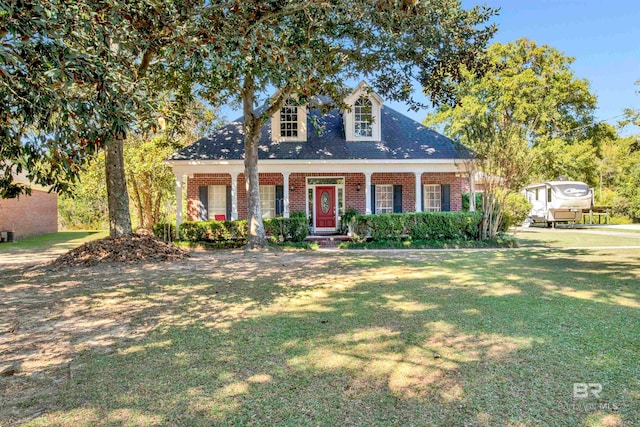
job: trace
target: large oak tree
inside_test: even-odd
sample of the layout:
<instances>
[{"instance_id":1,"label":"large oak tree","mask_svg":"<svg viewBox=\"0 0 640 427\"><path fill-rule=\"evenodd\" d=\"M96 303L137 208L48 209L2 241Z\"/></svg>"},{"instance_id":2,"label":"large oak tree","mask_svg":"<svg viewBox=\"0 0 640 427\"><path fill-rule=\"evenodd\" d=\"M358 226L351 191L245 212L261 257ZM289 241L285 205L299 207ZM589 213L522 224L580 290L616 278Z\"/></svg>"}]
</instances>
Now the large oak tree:
<instances>
[{"instance_id":1,"label":"large oak tree","mask_svg":"<svg viewBox=\"0 0 640 427\"><path fill-rule=\"evenodd\" d=\"M0 96L3 102L0 119L0 165L4 172L1 181L3 196L14 196L25 190L12 184L12 174L25 169L34 181L64 192L79 173L83 161L98 150L104 149L106 153L106 176L111 237L126 237L132 233L123 156L124 140L130 135L144 131L155 122L155 103L158 94L171 88L178 94L189 88L174 81L166 66L175 45L181 43L189 26L185 24L199 2L163 0L66 0L19 1L2 2L3 8L0 14Z\"/></svg>"},{"instance_id":2,"label":"large oak tree","mask_svg":"<svg viewBox=\"0 0 640 427\"><path fill-rule=\"evenodd\" d=\"M210 2L200 15L199 34L196 44L189 47L193 59L187 64L202 89L199 94L214 103L233 102L242 106L245 143L245 176L248 196L249 248L264 247L266 242L260 207L258 169L258 144L261 129L270 116L279 111L288 99L293 98L300 104L307 104L313 95L329 95L338 105L345 94L345 83L349 78L365 76L378 92L390 99L408 101L416 108L421 106L411 98L413 83L419 82L435 104L452 101L454 96L451 90L460 77L460 65L474 72L480 69L479 57L495 28L485 24L495 10L482 7L464 11L457 0L407 1L313 0L302 2L290 0L268 1L227 0ZM278 89L274 96L267 96L273 88Z\"/></svg>"}]
</instances>

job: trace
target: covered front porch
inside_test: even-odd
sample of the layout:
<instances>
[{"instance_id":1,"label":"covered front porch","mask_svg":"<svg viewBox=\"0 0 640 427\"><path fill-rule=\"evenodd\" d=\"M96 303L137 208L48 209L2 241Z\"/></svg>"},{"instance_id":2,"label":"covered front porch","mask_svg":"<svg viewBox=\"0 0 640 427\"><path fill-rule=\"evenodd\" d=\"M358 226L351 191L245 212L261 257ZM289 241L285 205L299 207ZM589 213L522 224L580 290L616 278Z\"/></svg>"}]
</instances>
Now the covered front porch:
<instances>
[{"instance_id":1,"label":"covered front porch","mask_svg":"<svg viewBox=\"0 0 640 427\"><path fill-rule=\"evenodd\" d=\"M303 164L261 161L259 167L260 190L262 213L265 218L276 216L289 217L292 212L304 212L310 221L311 231L315 233L329 233L339 231L341 218L347 210L354 210L361 214L434 211L457 211L462 209L462 193L473 188L473 174L466 173L465 166L443 161L433 161L428 164L351 162L343 164L310 162ZM182 200L186 192L186 219L192 221L222 219L247 219L247 193L242 161L235 164L207 162L184 165L172 165L176 179L176 200ZM179 227L185 217L182 203L177 203L176 218Z\"/></svg>"}]
</instances>

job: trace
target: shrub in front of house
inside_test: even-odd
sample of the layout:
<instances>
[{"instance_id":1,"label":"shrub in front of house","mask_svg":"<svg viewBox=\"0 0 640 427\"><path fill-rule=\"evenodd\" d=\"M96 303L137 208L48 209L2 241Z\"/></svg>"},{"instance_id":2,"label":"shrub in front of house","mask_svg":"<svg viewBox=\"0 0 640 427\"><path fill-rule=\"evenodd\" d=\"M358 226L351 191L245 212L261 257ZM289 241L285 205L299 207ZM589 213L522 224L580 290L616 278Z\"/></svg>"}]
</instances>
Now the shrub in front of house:
<instances>
[{"instance_id":1,"label":"shrub in front of house","mask_svg":"<svg viewBox=\"0 0 640 427\"><path fill-rule=\"evenodd\" d=\"M301 242L308 236L308 221L305 213L300 214L293 212L290 218L286 218L280 217L263 219L266 233L270 236L271 240L277 242L277 243L286 241Z\"/></svg>"},{"instance_id":2,"label":"shrub in front of house","mask_svg":"<svg viewBox=\"0 0 640 427\"><path fill-rule=\"evenodd\" d=\"M368 238L374 241L388 241L408 239L420 241L425 240L454 240L458 239L469 240L478 239L482 214L477 212L426 212L422 213L385 214L375 215L357 215L352 221L352 233L355 240L364 240Z\"/></svg>"},{"instance_id":3,"label":"shrub in front of house","mask_svg":"<svg viewBox=\"0 0 640 427\"><path fill-rule=\"evenodd\" d=\"M235 247L246 244L248 232L247 220L234 220L232 221L186 221L181 224L180 229L180 234L181 240L191 242L226 243L222 246ZM306 216L304 213L302 216L298 215L287 218L271 218L263 220L266 233L270 236L271 240L278 242L290 241L297 242L302 242L307 237L308 231L308 225Z\"/></svg>"},{"instance_id":4,"label":"shrub in front of house","mask_svg":"<svg viewBox=\"0 0 640 427\"><path fill-rule=\"evenodd\" d=\"M152 227L152 231L155 237L162 240L167 241L171 241L176 240L176 231L174 223L161 222L153 225Z\"/></svg>"},{"instance_id":5,"label":"shrub in front of house","mask_svg":"<svg viewBox=\"0 0 640 427\"><path fill-rule=\"evenodd\" d=\"M180 238L185 241L192 242L201 242L228 243L233 246L240 246L246 243L248 231L246 220L238 220L234 221L203 221L199 222L193 221L185 221L180 226Z\"/></svg>"}]
</instances>

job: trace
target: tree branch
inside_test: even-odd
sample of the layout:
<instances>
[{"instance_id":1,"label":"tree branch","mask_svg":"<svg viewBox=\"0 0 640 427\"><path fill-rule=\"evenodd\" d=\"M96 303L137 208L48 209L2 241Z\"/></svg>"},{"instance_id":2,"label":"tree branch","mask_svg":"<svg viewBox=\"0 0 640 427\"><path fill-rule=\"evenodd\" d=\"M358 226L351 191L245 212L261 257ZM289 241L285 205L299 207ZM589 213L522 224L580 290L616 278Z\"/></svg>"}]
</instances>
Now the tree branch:
<instances>
[{"instance_id":1,"label":"tree branch","mask_svg":"<svg viewBox=\"0 0 640 427\"><path fill-rule=\"evenodd\" d=\"M301 2L294 6L290 8L285 8L268 13L259 17L258 19L247 28L242 37L247 37L250 32L256 27L265 21L274 18L286 15L305 10L311 7L315 4L322 7L331 7L325 0L319 0L317 1L311 1Z\"/></svg>"}]
</instances>

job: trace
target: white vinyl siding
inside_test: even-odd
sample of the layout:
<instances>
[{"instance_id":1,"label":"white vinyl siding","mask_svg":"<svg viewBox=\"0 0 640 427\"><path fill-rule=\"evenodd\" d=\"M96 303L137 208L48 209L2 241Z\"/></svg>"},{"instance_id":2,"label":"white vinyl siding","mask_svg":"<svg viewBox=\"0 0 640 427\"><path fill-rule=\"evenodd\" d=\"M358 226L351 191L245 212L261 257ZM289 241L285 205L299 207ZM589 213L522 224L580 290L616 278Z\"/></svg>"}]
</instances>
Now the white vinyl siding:
<instances>
[{"instance_id":1,"label":"white vinyl siding","mask_svg":"<svg viewBox=\"0 0 640 427\"><path fill-rule=\"evenodd\" d=\"M275 213L276 193L275 186L271 185L260 185L259 190L261 203L262 217L265 218L271 218L275 217Z\"/></svg>"},{"instance_id":2,"label":"white vinyl siding","mask_svg":"<svg viewBox=\"0 0 640 427\"><path fill-rule=\"evenodd\" d=\"M375 185L375 214L389 213L393 213L393 185Z\"/></svg>"},{"instance_id":3,"label":"white vinyl siding","mask_svg":"<svg viewBox=\"0 0 640 427\"><path fill-rule=\"evenodd\" d=\"M424 212L432 212L441 211L442 206L441 203L441 188L440 184L425 184L423 188Z\"/></svg>"},{"instance_id":4,"label":"white vinyl siding","mask_svg":"<svg viewBox=\"0 0 640 427\"><path fill-rule=\"evenodd\" d=\"M216 215L226 215L227 211L226 201L226 186L222 185L209 185L208 188L208 219L214 219Z\"/></svg>"}]
</instances>

